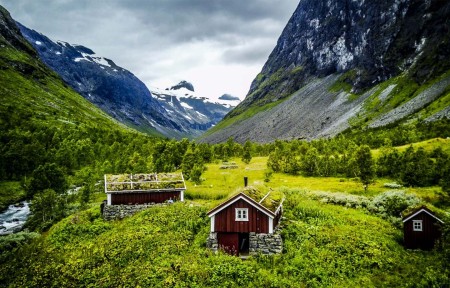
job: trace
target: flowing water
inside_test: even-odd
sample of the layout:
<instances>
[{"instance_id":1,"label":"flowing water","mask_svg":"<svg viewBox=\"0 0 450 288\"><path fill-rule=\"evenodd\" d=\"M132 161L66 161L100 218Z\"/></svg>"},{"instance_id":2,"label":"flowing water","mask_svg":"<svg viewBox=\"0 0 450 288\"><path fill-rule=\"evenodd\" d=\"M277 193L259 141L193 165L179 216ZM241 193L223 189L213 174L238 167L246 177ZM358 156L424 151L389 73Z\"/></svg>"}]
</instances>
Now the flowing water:
<instances>
[{"instance_id":1,"label":"flowing water","mask_svg":"<svg viewBox=\"0 0 450 288\"><path fill-rule=\"evenodd\" d=\"M29 202L24 201L17 204L11 205L5 210L0 213L0 235L5 235L17 232L21 230L28 217L30 213Z\"/></svg>"}]
</instances>

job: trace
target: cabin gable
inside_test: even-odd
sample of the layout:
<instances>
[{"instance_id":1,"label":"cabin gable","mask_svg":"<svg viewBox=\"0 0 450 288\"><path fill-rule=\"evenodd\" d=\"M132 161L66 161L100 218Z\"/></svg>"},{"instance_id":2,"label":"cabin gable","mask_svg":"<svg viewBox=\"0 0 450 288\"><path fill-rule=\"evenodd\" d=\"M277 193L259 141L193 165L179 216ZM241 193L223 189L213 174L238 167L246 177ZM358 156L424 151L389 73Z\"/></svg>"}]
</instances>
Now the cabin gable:
<instances>
[{"instance_id":1,"label":"cabin gable","mask_svg":"<svg viewBox=\"0 0 450 288\"><path fill-rule=\"evenodd\" d=\"M435 216L432 212L424 208L422 208L404 218L403 222L404 224L404 243L406 248L411 249L416 249L431 250L434 246L436 241L441 237L440 224L444 222Z\"/></svg>"},{"instance_id":2,"label":"cabin gable","mask_svg":"<svg viewBox=\"0 0 450 288\"><path fill-rule=\"evenodd\" d=\"M251 232L260 233L269 233L269 222L273 221L273 217L270 217L261 211L261 210L245 201L243 199L239 199L223 209L214 215L214 232L224 232L247 233ZM247 211L247 220L243 220L238 218L237 211Z\"/></svg>"},{"instance_id":3,"label":"cabin gable","mask_svg":"<svg viewBox=\"0 0 450 288\"><path fill-rule=\"evenodd\" d=\"M254 199L256 195L249 196L243 193L238 194L217 206L207 213L211 221L211 232L207 240L207 246L214 251L220 249L232 255L254 255L258 253L269 254L282 253L282 239L280 234L275 229L281 217L283 200L278 201L268 198L270 192L257 202ZM264 202L266 197L270 204Z\"/></svg>"}]
</instances>

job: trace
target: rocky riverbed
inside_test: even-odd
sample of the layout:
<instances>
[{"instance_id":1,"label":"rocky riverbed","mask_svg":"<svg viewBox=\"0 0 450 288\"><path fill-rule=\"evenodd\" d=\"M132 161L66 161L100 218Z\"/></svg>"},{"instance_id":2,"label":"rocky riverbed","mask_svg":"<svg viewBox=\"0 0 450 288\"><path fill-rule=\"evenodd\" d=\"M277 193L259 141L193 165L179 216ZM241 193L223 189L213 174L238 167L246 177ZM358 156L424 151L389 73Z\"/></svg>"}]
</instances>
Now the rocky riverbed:
<instances>
[{"instance_id":1,"label":"rocky riverbed","mask_svg":"<svg viewBox=\"0 0 450 288\"><path fill-rule=\"evenodd\" d=\"M19 203L11 205L5 210L0 213L0 235L5 235L17 232L21 230L27 219L30 213L29 202L24 201Z\"/></svg>"}]
</instances>

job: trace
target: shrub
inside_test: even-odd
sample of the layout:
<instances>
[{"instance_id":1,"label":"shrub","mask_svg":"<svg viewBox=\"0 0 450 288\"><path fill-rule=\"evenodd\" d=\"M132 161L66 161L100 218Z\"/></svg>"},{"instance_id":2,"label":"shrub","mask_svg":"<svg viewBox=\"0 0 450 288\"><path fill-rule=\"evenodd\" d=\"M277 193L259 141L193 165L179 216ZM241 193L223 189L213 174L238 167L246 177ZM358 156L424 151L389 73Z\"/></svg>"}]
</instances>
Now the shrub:
<instances>
[{"instance_id":1,"label":"shrub","mask_svg":"<svg viewBox=\"0 0 450 288\"><path fill-rule=\"evenodd\" d=\"M10 234L5 236L1 236L0 239L0 255L8 251L10 251L23 245L27 243L33 239L38 237L41 235L39 234L34 232L28 233L30 232L20 232L18 233Z\"/></svg>"},{"instance_id":2,"label":"shrub","mask_svg":"<svg viewBox=\"0 0 450 288\"><path fill-rule=\"evenodd\" d=\"M388 191L378 195L372 200L372 204L369 208L370 211L379 214L383 214L388 217L388 216L401 217L401 212L408 208L412 206L417 206L421 201L416 195L412 194L407 194L403 190L399 191Z\"/></svg>"},{"instance_id":3,"label":"shrub","mask_svg":"<svg viewBox=\"0 0 450 288\"><path fill-rule=\"evenodd\" d=\"M384 185L383 186L387 188L396 189L398 189L404 187L400 184L396 183L384 183Z\"/></svg>"}]
</instances>

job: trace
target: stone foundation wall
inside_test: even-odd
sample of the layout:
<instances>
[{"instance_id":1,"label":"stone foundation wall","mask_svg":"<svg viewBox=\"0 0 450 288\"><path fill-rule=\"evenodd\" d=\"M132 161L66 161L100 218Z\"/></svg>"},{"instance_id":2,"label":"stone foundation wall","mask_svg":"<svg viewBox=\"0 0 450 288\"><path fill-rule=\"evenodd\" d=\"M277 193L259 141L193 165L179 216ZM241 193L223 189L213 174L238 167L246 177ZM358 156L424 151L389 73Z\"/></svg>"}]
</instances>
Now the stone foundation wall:
<instances>
[{"instance_id":1,"label":"stone foundation wall","mask_svg":"<svg viewBox=\"0 0 450 288\"><path fill-rule=\"evenodd\" d=\"M160 203L158 204L134 205L104 205L102 214L104 219L109 221L110 220L115 220L122 219L128 216L130 216L136 213L151 207L160 206L164 206L168 204Z\"/></svg>"},{"instance_id":2,"label":"stone foundation wall","mask_svg":"<svg viewBox=\"0 0 450 288\"><path fill-rule=\"evenodd\" d=\"M278 254L282 253L283 248L283 244L282 240L281 235L277 233L269 234L257 234L252 231L249 235L249 255L255 255L260 253L266 255ZM219 246L218 243L217 233L212 231L207 239L206 246L214 252L218 251Z\"/></svg>"},{"instance_id":3,"label":"stone foundation wall","mask_svg":"<svg viewBox=\"0 0 450 288\"><path fill-rule=\"evenodd\" d=\"M207 239L206 246L214 252L217 252L218 250L218 242L217 233L212 231Z\"/></svg>"},{"instance_id":4,"label":"stone foundation wall","mask_svg":"<svg viewBox=\"0 0 450 288\"><path fill-rule=\"evenodd\" d=\"M250 255L254 255L260 253L266 255L278 254L282 253L283 245L281 235L277 233L269 234L257 234L253 232L249 236L249 251Z\"/></svg>"}]
</instances>

